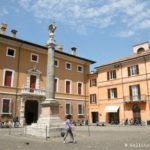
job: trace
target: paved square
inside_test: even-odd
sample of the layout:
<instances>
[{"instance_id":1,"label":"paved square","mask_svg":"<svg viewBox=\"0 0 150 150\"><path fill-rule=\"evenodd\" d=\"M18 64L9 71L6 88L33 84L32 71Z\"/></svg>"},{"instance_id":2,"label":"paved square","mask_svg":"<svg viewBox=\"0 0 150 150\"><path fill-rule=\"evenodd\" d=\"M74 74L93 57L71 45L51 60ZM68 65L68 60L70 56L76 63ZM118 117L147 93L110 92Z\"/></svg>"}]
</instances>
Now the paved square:
<instances>
[{"instance_id":1,"label":"paved square","mask_svg":"<svg viewBox=\"0 0 150 150\"><path fill-rule=\"evenodd\" d=\"M26 137L21 135L13 136L15 135L9 135L9 134L8 130L6 130L0 129L0 150L89 150L87 149L94 150L145 150L149 150L150 148L150 127L142 126L129 126L125 127L115 126L111 126L109 127L90 127L90 137L89 135L88 128L86 127L77 127L74 132L77 143L75 144L70 143L66 144L63 144L63 139L59 137L60 138L52 138L47 141L46 143L46 139L29 136Z\"/></svg>"}]
</instances>

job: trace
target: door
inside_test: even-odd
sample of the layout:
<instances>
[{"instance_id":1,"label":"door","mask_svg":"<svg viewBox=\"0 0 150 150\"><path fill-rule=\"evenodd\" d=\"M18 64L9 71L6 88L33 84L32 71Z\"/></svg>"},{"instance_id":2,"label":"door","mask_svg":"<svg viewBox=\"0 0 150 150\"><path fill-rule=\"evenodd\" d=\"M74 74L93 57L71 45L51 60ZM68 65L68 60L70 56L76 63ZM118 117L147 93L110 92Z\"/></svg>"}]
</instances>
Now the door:
<instances>
[{"instance_id":1,"label":"door","mask_svg":"<svg viewBox=\"0 0 150 150\"><path fill-rule=\"evenodd\" d=\"M99 121L98 118L98 112L92 112L92 123L97 123Z\"/></svg>"},{"instance_id":2,"label":"door","mask_svg":"<svg viewBox=\"0 0 150 150\"><path fill-rule=\"evenodd\" d=\"M38 119L38 102L34 100L27 100L25 104L25 119L27 124L29 125L33 123L36 123Z\"/></svg>"},{"instance_id":3,"label":"door","mask_svg":"<svg viewBox=\"0 0 150 150\"><path fill-rule=\"evenodd\" d=\"M34 90L36 87L36 76L35 75L31 75L30 78L30 92L34 92Z\"/></svg>"},{"instance_id":4,"label":"door","mask_svg":"<svg viewBox=\"0 0 150 150\"><path fill-rule=\"evenodd\" d=\"M140 123L141 122L141 118L140 107L138 104L135 104L132 109L133 111L133 117L134 123Z\"/></svg>"}]
</instances>

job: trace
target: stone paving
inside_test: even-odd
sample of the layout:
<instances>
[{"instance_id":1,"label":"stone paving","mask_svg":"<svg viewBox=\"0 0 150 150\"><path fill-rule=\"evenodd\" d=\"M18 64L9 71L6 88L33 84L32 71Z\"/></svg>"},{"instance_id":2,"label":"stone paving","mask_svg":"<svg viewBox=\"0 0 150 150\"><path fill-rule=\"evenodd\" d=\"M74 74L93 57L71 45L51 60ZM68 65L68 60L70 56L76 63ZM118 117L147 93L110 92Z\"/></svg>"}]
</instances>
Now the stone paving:
<instances>
[{"instance_id":1,"label":"stone paving","mask_svg":"<svg viewBox=\"0 0 150 150\"><path fill-rule=\"evenodd\" d=\"M146 126L130 126L120 127L116 126L104 127L91 127L91 125L89 129L86 125L86 127L76 127L74 131L77 142L76 144L71 143L63 144L63 140L61 137L53 138L48 139L47 141L43 138L36 137L30 136L17 135L17 136L13 134L9 135L9 129L0 129L0 150L89 150L87 149L94 150L145 150L149 150L150 148L150 127ZM69 142L69 137L68 140Z\"/></svg>"}]
</instances>

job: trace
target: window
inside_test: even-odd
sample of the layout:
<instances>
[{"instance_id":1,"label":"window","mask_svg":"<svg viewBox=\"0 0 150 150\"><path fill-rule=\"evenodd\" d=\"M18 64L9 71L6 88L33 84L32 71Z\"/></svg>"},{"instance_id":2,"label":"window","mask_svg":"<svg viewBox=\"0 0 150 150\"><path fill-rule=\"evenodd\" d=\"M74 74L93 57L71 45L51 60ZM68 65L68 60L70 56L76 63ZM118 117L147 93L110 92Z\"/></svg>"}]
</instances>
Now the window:
<instances>
[{"instance_id":1,"label":"window","mask_svg":"<svg viewBox=\"0 0 150 150\"><path fill-rule=\"evenodd\" d=\"M59 60L55 59L54 64L55 67L59 67Z\"/></svg>"},{"instance_id":2,"label":"window","mask_svg":"<svg viewBox=\"0 0 150 150\"><path fill-rule=\"evenodd\" d=\"M13 85L13 76L14 72L15 71L11 70L7 69L9 70L5 69L4 72L3 85L4 86L12 87Z\"/></svg>"},{"instance_id":3,"label":"window","mask_svg":"<svg viewBox=\"0 0 150 150\"><path fill-rule=\"evenodd\" d=\"M65 66L66 64L65 68L68 70L71 70L72 65L71 64L71 63L66 62Z\"/></svg>"},{"instance_id":4,"label":"window","mask_svg":"<svg viewBox=\"0 0 150 150\"><path fill-rule=\"evenodd\" d=\"M107 80L111 80L116 79L116 70L111 71L107 72Z\"/></svg>"},{"instance_id":5,"label":"window","mask_svg":"<svg viewBox=\"0 0 150 150\"><path fill-rule=\"evenodd\" d=\"M83 87L83 83L79 82L77 84L77 93L78 95L82 95Z\"/></svg>"},{"instance_id":6,"label":"window","mask_svg":"<svg viewBox=\"0 0 150 150\"><path fill-rule=\"evenodd\" d=\"M11 113L11 100L9 99L2 99L2 113L5 114Z\"/></svg>"},{"instance_id":7,"label":"window","mask_svg":"<svg viewBox=\"0 0 150 150\"><path fill-rule=\"evenodd\" d=\"M77 72L83 72L83 66L79 65L77 67Z\"/></svg>"},{"instance_id":8,"label":"window","mask_svg":"<svg viewBox=\"0 0 150 150\"><path fill-rule=\"evenodd\" d=\"M37 54L31 53L31 62L35 62L38 63L39 59L39 55Z\"/></svg>"},{"instance_id":9,"label":"window","mask_svg":"<svg viewBox=\"0 0 150 150\"><path fill-rule=\"evenodd\" d=\"M129 86L130 97L133 101L136 100L140 100L141 95L140 97L141 93L140 95L140 85L138 84L139 85L135 85Z\"/></svg>"},{"instance_id":10,"label":"window","mask_svg":"<svg viewBox=\"0 0 150 150\"><path fill-rule=\"evenodd\" d=\"M66 112L65 110L66 114L67 115L68 115L72 113L71 110L71 103L66 103Z\"/></svg>"},{"instance_id":11,"label":"window","mask_svg":"<svg viewBox=\"0 0 150 150\"><path fill-rule=\"evenodd\" d=\"M15 57L16 50L12 48L7 48L6 55L7 56L11 57Z\"/></svg>"},{"instance_id":12,"label":"window","mask_svg":"<svg viewBox=\"0 0 150 150\"><path fill-rule=\"evenodd\" d=\"M90 82L90 87L98 85L97 84L97 80L95 79L91 79Z\"/></svg>"},{"instance_id":13,"label":"window","mask_svg":"<svg viewBox=\"0 0 150 150\"><path fill-rule=\"evenodd\" d=\"M54 83L54 88L55 92L58 92L58 78L55 78Z\"/></svg>"},{"instance_id":14,"label":"window","mask_svg":"<svg viewBox=\"0 0 150 150\"><path fill-rule=\"evenodd\" d=\"M71 94L71 81L70 80L66 80L65 83L65 93L67 94Z\"/></svg>"},{"instance_id":15,"label":"window","mask_svg":"<svg viewBox=\"0 0 150 150\"><path fill-rule=\"evenodd\" d=\"M138 65L136 65L128 67L128 76L134 76L139 74L139 70Z\"/></svg>"},{"instance_id":16,"label":"window","mask_svg":"<svg viewBox=\"0 0 150 150\"><path fill-rule=\"evenodd\" d=\"M97 103L96 94L90 94L90 104L96 104Z\"/></svg>"},{"instance_id":17,"label":"window","mask_svg":"<svg viewBox=\"0 0 150 150\"><path fill-rule=\"evenodd\" d=\"M108 89L108 98L111 99L117 98L117 88L110 88L112 89Z\"/></svg>"},{"instance_id":18,"label":"window","mask_svg":"<svg viewBox=\"0 0 150 150\"><path fill-rule=\"evenodd\" d=\"M82 104L78 104L78 115L83 115L84 113L84 105Z\"/></svg>"}]
</instances>

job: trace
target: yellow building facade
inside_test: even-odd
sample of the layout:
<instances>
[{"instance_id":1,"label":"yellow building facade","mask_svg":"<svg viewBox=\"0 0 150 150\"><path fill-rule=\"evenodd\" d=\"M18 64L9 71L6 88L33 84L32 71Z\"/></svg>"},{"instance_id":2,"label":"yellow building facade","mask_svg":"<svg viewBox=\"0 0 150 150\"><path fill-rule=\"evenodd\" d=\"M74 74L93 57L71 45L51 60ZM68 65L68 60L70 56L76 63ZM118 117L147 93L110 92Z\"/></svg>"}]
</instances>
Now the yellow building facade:
<instances>
[{"instance_id":1,"label":"yellow building facade","mask_svg":"<svg viewBox=\"0 0 150 150\"><path fill-rule=\"evenodd\" d=\"M97 67L96 72L89 74L89 95L90 93L89 102L89 119L91 123L103 122L107 123L116 124L123 124L127 122L131 124L140 123L149 124L150 116L150 77L150 51L149 44L150 43L146 42L133 46L133 54L130 55L111 62ZM95 84L91 84L94 82L95 80Z\"/></svg>"},{"instance_id":2,"label":"yellow building facade","mask_svg":"<svg viewBox=\"0 0 150 150\"><path fill-rule=\"evenodd\" d=\"M41 104L45 99L46 80L47 66L47 47L43 46L16 38L16 36L13 37L5 35L3 31L0 35L0 121L6 122L13 118L14 116L18 116L21 120L25 119L27 124L36 123L39 118L41 110ZM72 114L73 120L78 121L87 120L88 98L88 81L87 74L89 74L89 68L90 64L95 63L94 61L79 57L76 54L76 49L77 48L73 47L70 54L65 52L64 51L62 46L58 46L55 52L55 98L59 103L59 115L61 119L65 119L66 114Z\"/></svg>"}]
</instances>

